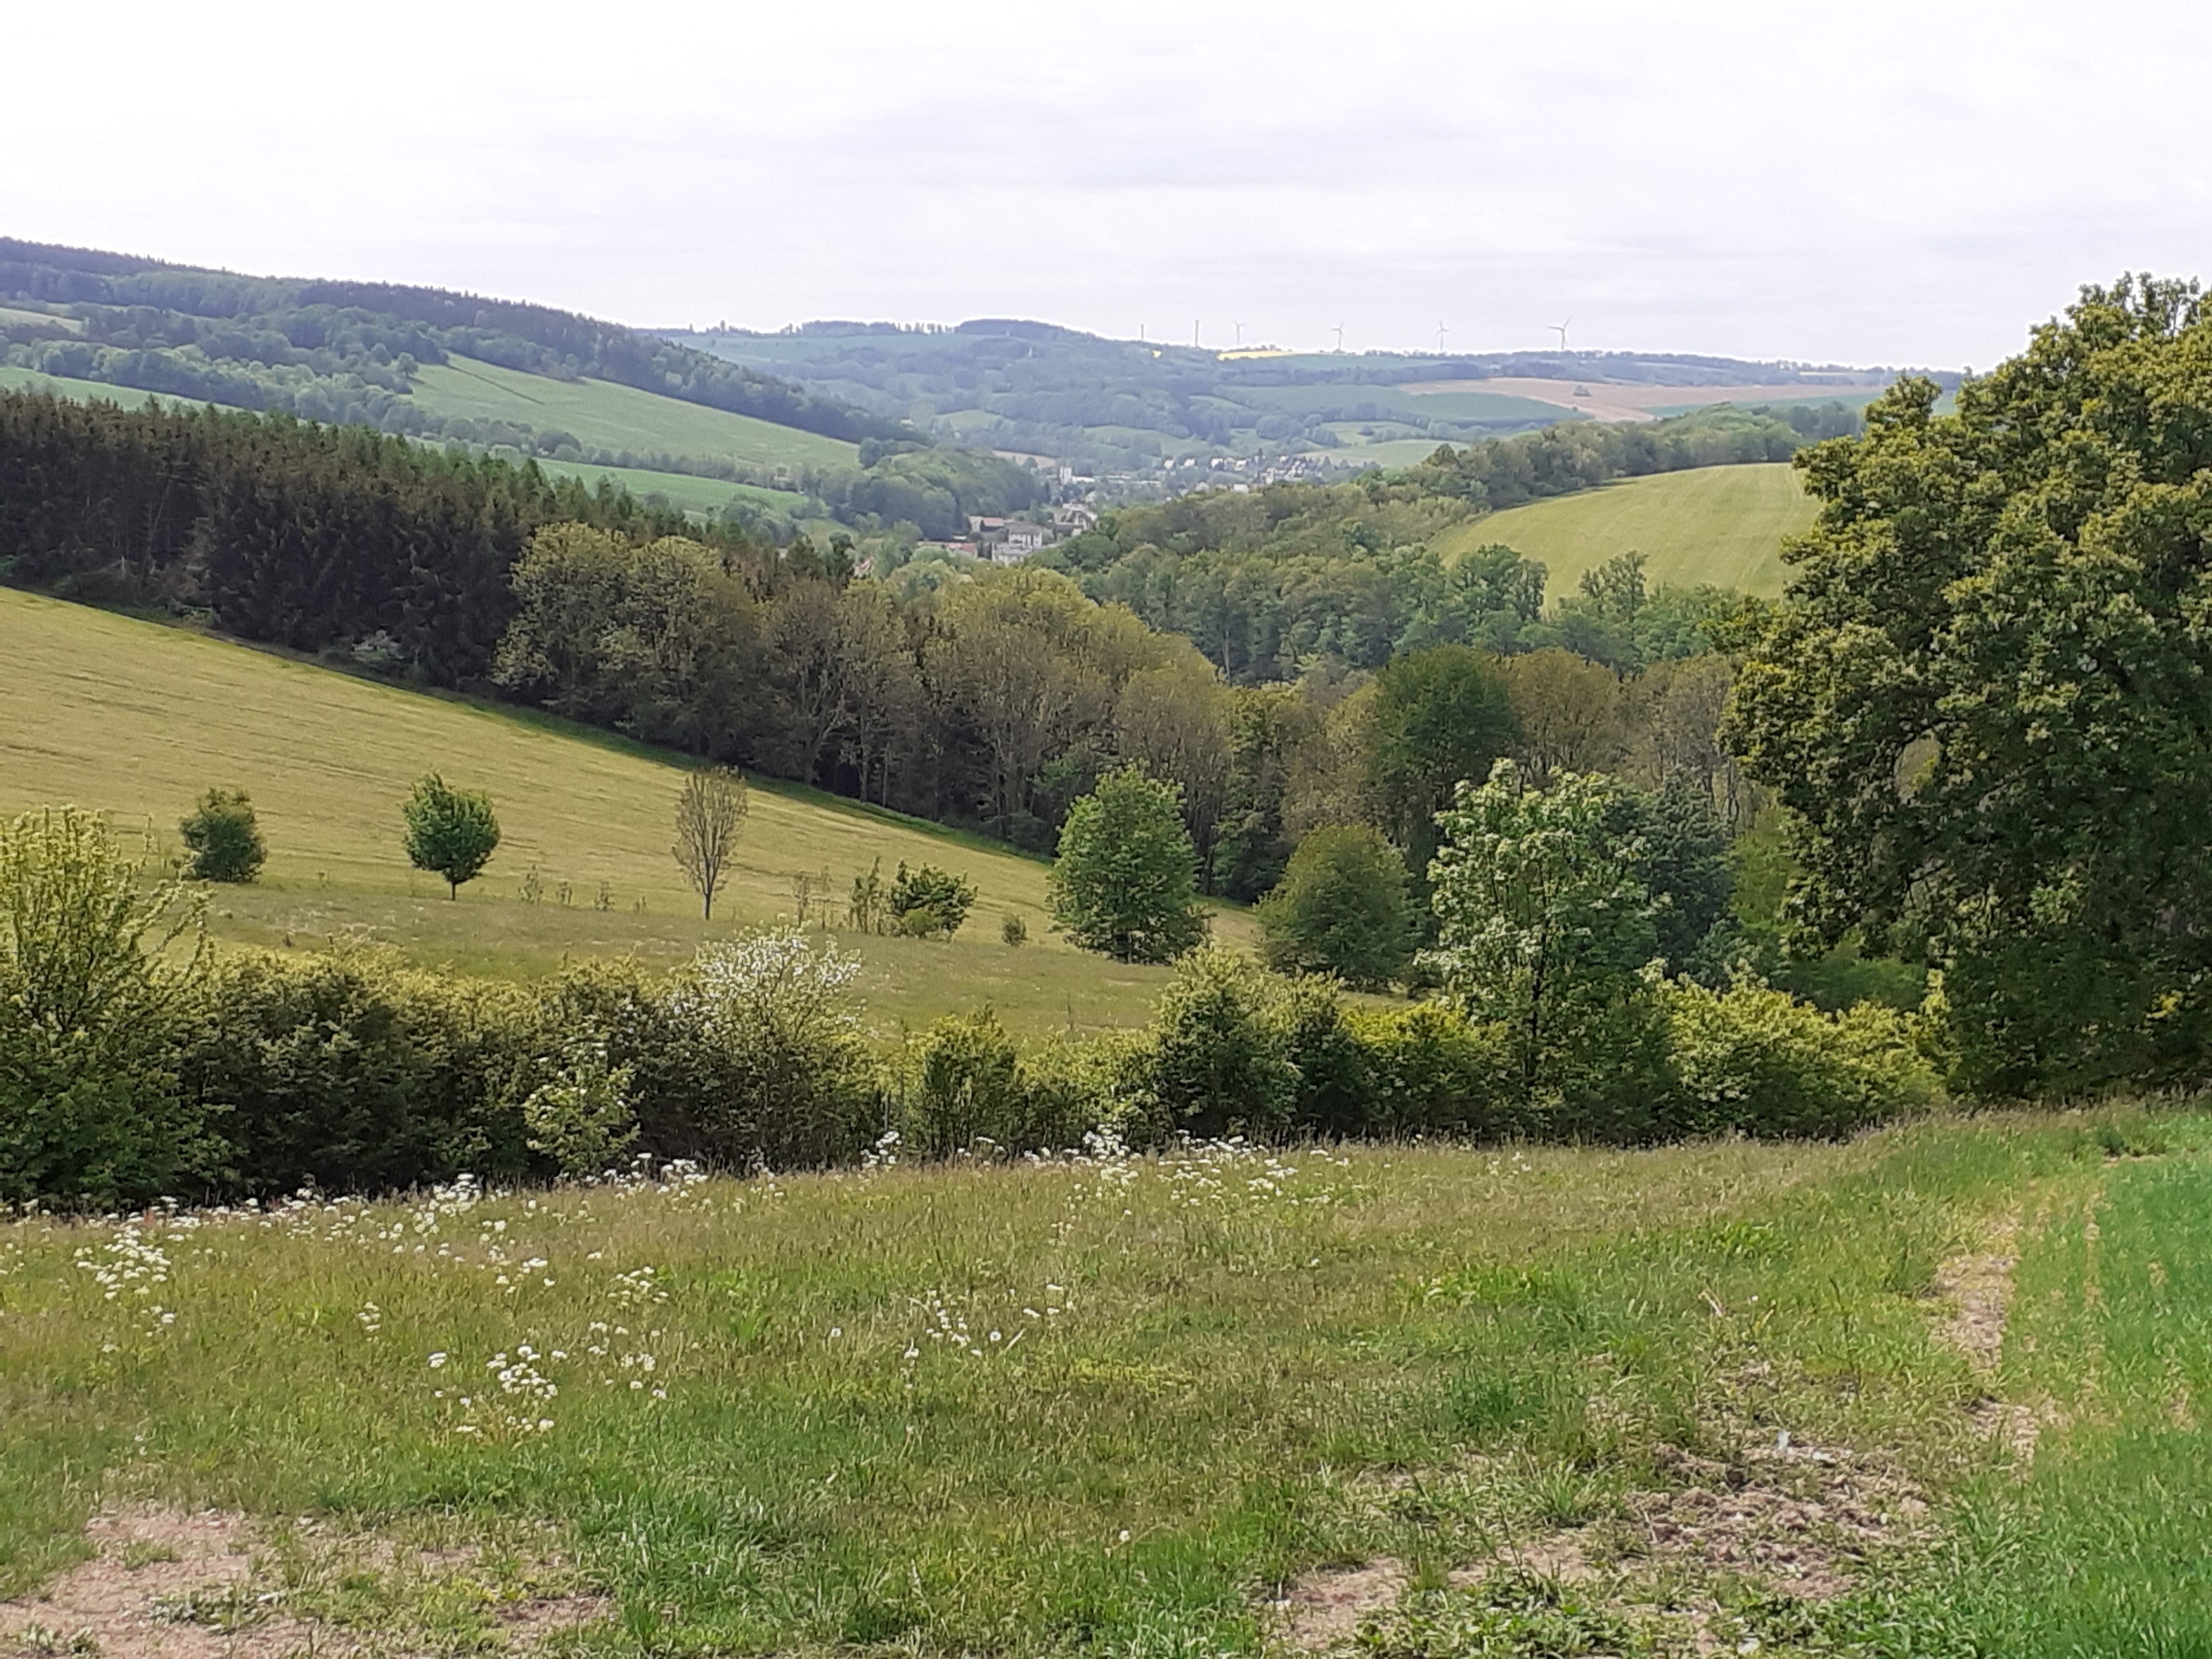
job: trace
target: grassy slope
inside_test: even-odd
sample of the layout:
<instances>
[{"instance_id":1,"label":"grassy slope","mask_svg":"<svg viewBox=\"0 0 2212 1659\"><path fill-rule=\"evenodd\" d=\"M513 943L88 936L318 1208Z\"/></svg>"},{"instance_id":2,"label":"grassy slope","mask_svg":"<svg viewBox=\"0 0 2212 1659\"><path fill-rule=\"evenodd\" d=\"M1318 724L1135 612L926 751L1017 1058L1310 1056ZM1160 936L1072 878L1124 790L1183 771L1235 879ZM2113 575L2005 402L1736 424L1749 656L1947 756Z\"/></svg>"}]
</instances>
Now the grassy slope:
<instances>
[{"instance_id":1,"label":"grassy slope","mask_svg":"<svg viewBox=\"0 0 2212 1659\"><path fill-rule=\"evenodd\" d=\"M1629 480L1491 514L1439 540L1447 556L1478 545L1503 543L1547 564L1549 593L1571 593L1582 573L1624 551L1645 552L1649 578L1656 584L1713 583L1770 597L1778 597L1786 572L1778 555L1781 538L1808 529L1815 511L1788 464L1715 466Z\"/></svg>"},{"instance_id":2,"label":"grassy slope","mask_svg":"<svg viewBox=\"0 0 2212 1659\"><path fill-rule=\"evenodd\" d=\"M407 1650L467 1650L496 1623L470 1583L521 1594L515 1561L453 1547L501 1543L613 1599L598 1651L814 1654L874 1644L918 1653L1256 1654L1276 1588L1312 1567L1393 1559L1413 1577L1408 1611L1362 1650L1382 1659L1483 1654L2059 1656L2203 1653L2212 1643L2212 1435L2201 1401L2212 1373L2212 1120L2118 1115L1935 1122L1838 1146L1721 1145L1643 1152L1370 1148L1283 1159L1202 1152L1127 1165L938 1170L497 1199L476 1209L330 1206L149 1230L172 1268L107 1300L73 1255L120 1259L112 1231L33 1218L0 1229L0 1594L36 1583L69 1559L88 1514L134 1498L243 1509L291 1545L287 1614L380 1625ZM1978 1261L1983 1307L2014 1250L2021 1255L2013 1335L1993 1365L1945 1341L1948 1272ZM542 1402L501 1392L487 1366L530 1344L559 1395ZM376 1549L377 1535L448 1550L413 1574ZM2032 1463L2000 1425L2039 1412L2045 1424ZM1815 1570L1830 1581L1812 1601L1780 1589ZM616 1279L650 1267L660 1301ZM1526 1548L1536 1582L1499 1565Z\"/></svg>"},{"instance_id":3,"label":"grassy slope","mask_svg":"<svg viewBox=\"0 0 2212 1659\"><path fill-rule=\"evenodd\" d=\"M194 409L213 406L204 402L68 377L58 377L18 367L0 365L0 391L33 391L77 401L102 400L130 408L142 408L149 397L166 408Z\"/></svg>"},{"instance_id":4,"label":"grassy slope","mask_svg":"<svg viewBox=\"0 0 2212 1659\"><path fill-rule=\"evenodd\" d=\"M596 466L540 459L538 465L550 476L575 476L595 486L602 477L611 477L641 499L652 493L662 494L679 510L716 513L738 495L790 514L803 510L807 498L795 492L769 489L700 477L642 469ZM0 365L0 391L32 390L80 401L103 400L133 408L141 407L150 395L167 408L214 407L202 402ZM840 453L836 459L853 459L858 454L854 447L761 422L746 422L773 434L788 434L802 449L823 442ZM749 434L766 449L775 449L783 439ZM742 421L746 417L721 416L718 410L698 410L718 419ZM687 418L694 407L654 399L684 412Z\"/></svg>"},{"instance_id":5,"label":"grassy slope","mask_svg":"<svg viewBox=\"0 0 2212 1659\"><path fill-rule=\"evenodd\" d=\"M420 372L412 397L426 410L447 417L498 418L568 431L586 446L692 455L728 456L753 465L857 465L857 447L852 444L604 381L561 381L458 357L445 365L426 365Z\"/></svg>"},{"instance_id":6,"label":"grassy slope","mask_svg":"<svg viewBox=\"0 0 2212 1659\"><path fill-rule=\"evenodd\" d=\"M1043 910L1045 866L920 822L871 811L811 792L757 788L732 887L707 928L668 852L679 770L652 751L514 713L404 691L179 630L0 589L0 811L69 800L112 811L126 828L149 821L173 852L175 823L207 787L245 787L252 796L272 852L260 883L219 893L219 934L308 946L359 929L422 958L490 973L543 974L567 956L632 952L661 963L688 957L704 938L793 913L793 878L823 872L837 903L871 860L929 861L969 875L981 897L963 934L949 944L843 936L870 965L863 985L878 1022L920 1018L990 1000L1017 1026L1138 1024L1164 979L1163 970L1123 968L1052 939ZM431 769L492 793L505 838L488 872L451 903L436 879L411 872L398 848L398 805L416 777ZM1016 949L1000 942L1003 917L1024 917L1031 943ZM521 902L518 884L534 864L545 884L543 902ZM1250 925L1241 914L1224 914L1221 930L1242 938ZM599 883L610 884L612 908L593 908Z\"/></svg>"},{"instance_id":7,"label":"grassy slope","mask_svg":"<svg viewBox=\"0 0 2212 1659\"><path fill-rule=\"evenodd\" d=\"M574 477L594 489L604 477L641 500L657 493L679 511L714 514L728 505L733 497L741 497L793 514L805 510L808 498L800 493L744 485L694 475L671 473L645 469L608 467L538 459L538 465L550 477Z\"/></svg>"}]
</instances>

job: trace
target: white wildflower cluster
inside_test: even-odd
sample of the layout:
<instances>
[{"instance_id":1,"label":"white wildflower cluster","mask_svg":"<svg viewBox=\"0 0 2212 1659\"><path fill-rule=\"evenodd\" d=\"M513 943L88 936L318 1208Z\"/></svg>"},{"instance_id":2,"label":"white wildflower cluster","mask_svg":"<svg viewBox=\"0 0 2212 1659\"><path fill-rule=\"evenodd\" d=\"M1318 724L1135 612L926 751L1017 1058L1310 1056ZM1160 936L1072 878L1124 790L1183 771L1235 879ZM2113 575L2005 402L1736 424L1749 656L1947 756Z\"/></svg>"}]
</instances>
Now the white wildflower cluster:
<instances>
[{"instance_id":1,"label":"white wildflower cluster","mask_svg":"<svg viewBox=\"0 0 2212 1659\"><path fill-rule=\"evenodd\" d=\"M382 1329L383 1314L377 1304L368 1301L355 1316L366 1334L373 1337Z\"/></svg>"},{"instance_id":2,"label":"white wildflower cluster","mask_svg":"<svg viewBox=\"0 0 2212 1659\"><path fill-rule=\"evenodd\" d=\"M618 1307L638 1309L665 1304L668 1301L668 1291L657 1279L655 1269L650 1266L645 1266L629 1273L616 1274L609 1283L608 1296Z\"/></svg>"},{"instance_id":3,"label":"white wildflower cluster","mask_svg":"<svg viewBox=\"0 0 2212 1659\"><path fill-rule=\"evenodd\" d=\"M1062 1161L1079 1174L1070 1191L1071 1207L1093 1200L1106 1203L1121 1203L1141 1175L1143 1165L1115 1129L1102 1127L1085 1133L1080 1148L1071 1151Z\"/></svg>"},{"instance_id":4,"label":"white wildflower cluster","mask_svg":"<svg viewBox=\"0 0 2212 1659\"><path fill-rule=\"evenodd\" d=\"M627 1326L594 1320L589 1327L585 1353L602 1362L599 1381L603 1387L647 1395L651 1400L665 1401L668 1392L658 1377L659 1360L648 1348L635 1346L638 1337ZM645 1341L657 1341L664 1334L657 1329L643 1333Z\"/></svg>"},{"instance_id":5,"label":"white wildflower cluster","mask_svg":"<svg viewBox=\"0 0 2212 1659\"><path fill-rule=\"evenodd\" d=\"M76 1267L90 1273L106 1301L113 1302L128 1296L142 1298L151 1297L155 1287L168 1283L173 1266L166 1251L146 1237L137 1222L125 1222L96 1250L89 1247L80 1247L75 1256Z\"/></svg>"},{"instance_id":6,"label":"white wildflower cluster","mask_svg":"<svg viewBox=\"0 0 2212 1659\"><path fill-rule=\"evenodd\" d=\"M173 1263L163 1246L149 1238L138 1221L127 1221L116 1227L100 1245L79 1247L73 1261L77 1269L89 1273L104 1302L119 1304L145 1336L159 1336L175 1324L178 1315L163 1302L154 1299L161 1288L172 1282ZM115 1352L119 1346L112 1340L102 1343L102 1352Z\"/></svg>"},{"instance_id":7,"label":"white wildflower cluster","mask_svg":"<svg viewBox=\"0 0 2212 1659\"><path fill-rule=\"evenodd\" d=\"M539 1369L540 1354L531 1344L522 1343L511 1353L495 1353L484 1368L492 1374L489 1385L479 1392L458 1395L455 1404L467 1419L455 1425L455 1433L467 1436L539 1434L549 1432L556 1426L549 1410L559 1393L558 1386ZM434 1353L429 1362L433 1370L441 1370L448 1358L444 1353ZM566 1358L563 1352L555 1349L551 1359ZM434 1397L444 1398L447 1391L440 1389Z\"/></svg>"},{"instance_id":8,"label":"white wildflower cluster","mask_svg":"<svg viewBox=\"0 0 2212 1659\"><path fill-rule=\"evenodd\" d=\"M910 1300L921 1315L921 1332L909 1343L902 1358L909 1366L921 1357L927 1345L935 1345L966 1358L984 1359L1008 1355L1032 1334L1047 1330L1074 1310L1074 1300L1063 1285L1048 1282L1030 1302L985 1318L972 1296L957 1298L935 1287Z\"/></svg>"},{"instance_id":9,"label":"white wildflower cluster","mask_svg":"<svg viewBox=\"0 0 2212 1659\"><path fill-rule=\"evenodd\" d=\"M902 1138L899 1131L894 1128L886 1131L861 1158L861 1168L864 1174L895 1168L900 1162L899 1151Z\"/></svg>"}]
</instances>

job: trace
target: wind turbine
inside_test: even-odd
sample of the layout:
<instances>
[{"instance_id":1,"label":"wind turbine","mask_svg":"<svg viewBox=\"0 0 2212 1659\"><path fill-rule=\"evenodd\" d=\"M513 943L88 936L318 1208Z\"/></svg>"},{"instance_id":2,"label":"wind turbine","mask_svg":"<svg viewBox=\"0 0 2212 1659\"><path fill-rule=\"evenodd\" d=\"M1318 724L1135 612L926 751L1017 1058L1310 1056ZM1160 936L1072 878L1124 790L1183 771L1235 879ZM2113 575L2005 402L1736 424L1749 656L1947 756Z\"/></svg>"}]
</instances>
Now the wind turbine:
<instances>
[{"instance_id":1,"label":"wind turbine","mask_svg":"<svg viewBox=\"0 0 2212 1659\"><path fill-rule=\"evenodd\" d=\"M1194 319L1193 343L1194 349L1200 345L1200 319Z\"/></svg>"},{"instance_id":2,"label":"wind turbine","mask_svg":"<svg viewBox=\"0 0 2212 1659\"><path fill-rule=\"evenodd\" d=\"M1448 332L1446 326L1440 319L1437 330L1438 344L1437 352L1439 356L1443 355L1445 337Z\"/></svg>"},{"instance_id":3,"label":"wind turbine","mask_svg":"<svg viewBox=\"0 0 2212 1659\"><path fill-rule=\"evenodd\" d=\"M1559 325L1548 325L1559 335L1559 348L1563 353L1566 351L1568 330L1572 319L1571 316Z\"/></svg>"},{"instance_id":4,"label":"wind turbine","mask_svg":"<svg viewBox=\"0 0 2212 1659\"><path fill-rule=\"evenodd\" d=\"M1241 349L1241 340L1242 325L1241 321L1234 321L1232 325L1235 331L1236 343L1237 348Z\"/></svg>"},{"instance_id":5,"label":"wind turbine","mask_svg":"<svg viewBox=\"0 0 2212 1659\"><path fill-rule=\"evenodd\" d=\"M1345 325L1342 322L1334 326L1334 331L1336 337L1336 351L1341 353L1343 349L1343 337L1345 331Z\"/></svg>"}]
</instances>

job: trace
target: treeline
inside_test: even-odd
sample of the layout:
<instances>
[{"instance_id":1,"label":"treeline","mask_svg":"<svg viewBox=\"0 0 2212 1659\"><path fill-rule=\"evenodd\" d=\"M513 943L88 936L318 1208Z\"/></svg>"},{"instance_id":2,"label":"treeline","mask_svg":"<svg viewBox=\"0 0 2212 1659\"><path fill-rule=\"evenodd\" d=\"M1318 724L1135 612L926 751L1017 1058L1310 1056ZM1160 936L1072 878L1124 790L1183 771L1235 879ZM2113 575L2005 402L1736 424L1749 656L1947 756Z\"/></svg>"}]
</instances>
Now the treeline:
<instances>
[{"instance_id":1,"label":"treeline","mask_svg":"<svg viewBox=\"0 0 2212 1659\"><path fill-rule=\"evenodd\" d=\"M1638 560L1595 572L1547 612L1545 566L1502 546L1480 547L1448 561L1433 549L1437 536L1478 516L1466 500L1437 493L1419 470L1401 475L1371 474L1344 486L1283 484L1246 494L1205 492L1154 507L1124 509L1032 562L1075 574L1091 598L1127 605L1153 627L1185 635L1233 683L1259 684L1296 677L1307 663L1328 659L1371 671L1403 652L1437 644L1468 643L1500 654L1562 646L1626 672L1711 648L1705 622L1741 602L1718 589L1648 589Z\"/></svg>"},{"instance_id":2,"label":"treeline","mask_svg":"<svg viewBox=\"0 0 2212 1659\"><path fill-rule=\"evenodd\" d=\"M1840 1134L1926 1102L1936 1085L1899 1015L1867 1008L1833 1018L1748 982L1713 992L1685 981L1639 983L1626 1003L1581 959L1526 1023L1497 1018L1477 997L1385 1010L1353 1008L1324 981L1276 980L1231 952L1203 950L1184 960L1152 1023L1141 1031L1020 1049L987 1012L949 1018L894 1045L864 1039L848 990L860 964L801 933L768 933L710 946L688 968L660 978L627 963L586 963L527 987L409 969L387 953L354 950L306 957L204 949L195 899L174 884L148 888L100 817L63 808L0 822L0 1204L137 1205L155 1200L402 1188L462 1176L510 1182L617 1173L639 1155L732 1170L830 1166L892 1157L1002 1156L1203 1137L1510 1136L1633 1144L1693 1133Z\"/></svg>"},{"instance_id":3,"label":"treeline","mask_svg":"<svg viewBox=\"0 0 2212 1659\"><path fill-rule=\"evenodd\" d=\"M227 633L296 650L358 657L422 683L460 688L483 684L515 607L508 573L540 526L577 521L647 536L684 527L681 517L646 508L626 495L548 480L533 467L453 458L362 429L327 428L240 412L136 410L27 394L0 395L0 576L76 597L155 603L203 615ZM759 554L732 543L731 556Z\"/></svg>"},{"instance_id":4,"label":"treeline","mask_svg":"<svg viewBox=\"0 0 2212 1659\"><path fill-rule=\"evenodd\" d=\"M546 307L403 285L262 278L173 266L111 254L0 239L0 291L59 308L52 326L14 319L7 329L8 361L46 373L246 407L434 435L431 419L404 399L412 368L459 355L561 379L595 378L850 441L912 436L903 422L877 417L775 377L652 335Z\"/></svg>"},{"instance_id":5,"label":"treeline","mask_svg":"<svg viewBox=\"0 0 2212 1659\"><path fill-rule=\"evenodd\" d=\"M1403 795L1369 718L1382 694L1370 670L1429 648L1461 652L1455 673L1503 683L1487 659L1440 625L1429 636L1324 637L1279 686L1231 685L1187 639L1042 568L963 576L936 588L857 579L847 545L770 547L732 528L698 532L620 495L549 483L532 467L452 459L394 439L239 414L134 411L21 394L0 398L0 541L7 580L82 597L167 604L239 636L356 663L422 684L511 696L581 720L1045 849L1072 802L1115 764L1133 761L1178 784L1205 884L1239 899L1266 892L1305 830L1331 821L1400 824L1375 802ZM1559 635L1653 677L1703 646L1717 601L1647 594L1632 561L1593 579ZM1486 571L1522 627L1512 643L1525 651L1558 641L1539 633L1541 572L1503 553L1453 572L1462 614L1483 614L1462 570ZM1488 747L1449 744L1418 760L1434 803L1552 718L1533 702ZM1652 759L1641 775L1656 787L1681 768L1626 730L1660 706L1639 693L1590 728ZM1708 750L1717 705L1699 713Z\"/></svg>"}]
</instances>

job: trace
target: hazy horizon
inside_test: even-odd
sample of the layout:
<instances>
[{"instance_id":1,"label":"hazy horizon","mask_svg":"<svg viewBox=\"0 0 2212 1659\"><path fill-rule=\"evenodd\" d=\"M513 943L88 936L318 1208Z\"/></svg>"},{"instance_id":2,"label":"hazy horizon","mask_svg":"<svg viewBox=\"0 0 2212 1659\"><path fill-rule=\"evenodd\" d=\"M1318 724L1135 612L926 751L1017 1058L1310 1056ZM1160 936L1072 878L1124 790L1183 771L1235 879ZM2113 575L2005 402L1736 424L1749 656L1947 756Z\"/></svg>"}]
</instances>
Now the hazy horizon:
<instances>
[{"instance_id":1,"label":"hazy horizon","mask_svg":"<svg viewBox=\"0 0 2212 1659\"><path fill-rule=\"evenodd\" d=\"M1917 7L1888 0L1837 13L1715 3L1655 14L1615 3L1433 15L1414 7L1089 7L1042 15L994 2L941 9L742 14L647 1L613 15L582 6L534 10L526 30L485 10L398 3L359 22L259 4L216 5L187 33L151 7L123 6L89 60L76 25L39 13L10 26L21 64L80 64L97 76L22 76L0 121L20 165L0 179L0 233L244 270L424 283L539 302L646 326L778 327L825 318L918 323L1021 316L1121 338L1252 344L1376 349L1472 351L1544 348L1568 318L1571 346L1869 365L1988 366L2090 283L2135 270L2199 275L2210 190L2195 156L2196 88L2212 58L2212 18L2174 5L2118 3L2087 33L2074 9Z\"/></svg>"}]
</instances>

